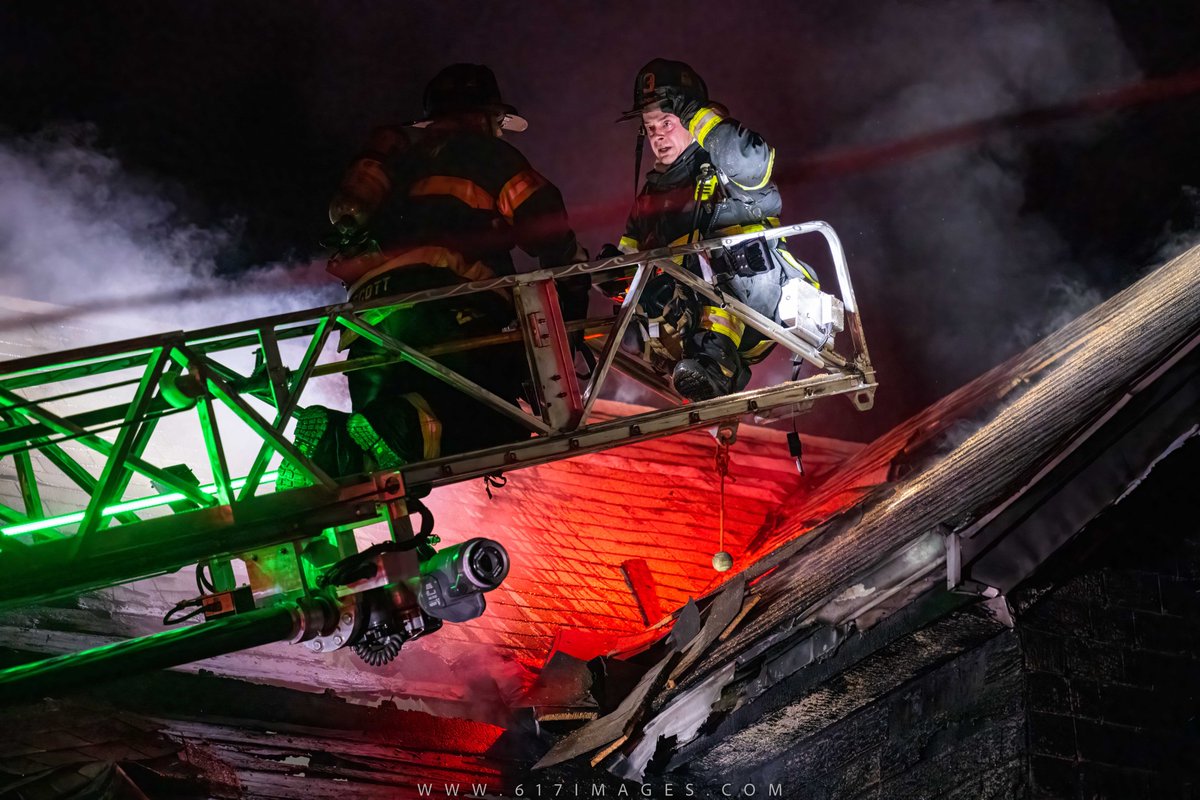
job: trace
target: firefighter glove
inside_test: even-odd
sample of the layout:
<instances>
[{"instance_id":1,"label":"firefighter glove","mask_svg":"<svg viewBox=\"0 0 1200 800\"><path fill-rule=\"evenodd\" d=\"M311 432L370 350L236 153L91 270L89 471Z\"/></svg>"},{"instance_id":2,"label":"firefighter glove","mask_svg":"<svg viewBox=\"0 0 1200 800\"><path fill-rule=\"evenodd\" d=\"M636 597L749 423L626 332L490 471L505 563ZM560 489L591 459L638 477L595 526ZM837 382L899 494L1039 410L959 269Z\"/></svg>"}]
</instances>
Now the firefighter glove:
<instances>
[{"instance_id":1,"label":"firefighter glove","mask_svg":"<svg viewBox=\"0 0 1200 800\"><path fill-rule=\"evenodd\" d=\"M661 109L665 112L678 116L683 125L687 126L702 107L701 99L692 94L682 92L675 89L668 89L664 91Z\"/></svg>"},{"instance_id":2,"label":"firefighter glove","mask_svg":"<svg viewBox=\"0 0 1200 800\"><path fill-rule=\"evenodd\" d=\"M607 279L597 284L598 288L609 298L622 302L632 280L632 276L637 267L629 267L619 273L610 272ZM614 245L605 243L597 256L602 259L619 257L624 254Z\"/></svg>"}]
</instances>

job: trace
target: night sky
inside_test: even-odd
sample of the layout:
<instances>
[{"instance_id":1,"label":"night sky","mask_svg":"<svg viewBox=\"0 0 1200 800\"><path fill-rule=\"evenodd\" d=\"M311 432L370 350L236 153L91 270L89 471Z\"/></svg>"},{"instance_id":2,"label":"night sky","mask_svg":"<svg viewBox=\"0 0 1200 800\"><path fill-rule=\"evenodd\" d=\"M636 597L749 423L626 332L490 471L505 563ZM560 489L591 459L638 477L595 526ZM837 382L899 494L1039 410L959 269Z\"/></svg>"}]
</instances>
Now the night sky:
<instances>
[{"instance_id":1,"label":"night sky","mask_svg":"<svg viewBox=\"0 0 1200 800\"><path fill-rule=\"evenodd\" d=\"M576 229L591 253L618 237L632 197L634 127L612 122L629 104L634 73L656 55L688 61L706 78L712 95L777 148L776 178L785 198L785 222L827 219L845 242L880 383L875 412L859 416L840 400L802 420L807 432L868 440L1102 299L1198 235L1200 169L1200 15L1187 0L1023 2L667 2L130 2L4 3L0 16L0 293L71 304L126 302L188 286L268 275L286 299L226 304L210 313L235 317L339 299L336 282L315 291L328 196L373 125L418 118L423 84L447 62L469 61L491 65L507 98L530 120L530 130L510 140L562 191ZM1121 108L1054 115L1038 113L1139 84L1165 90L1127 94ZM801 247L828 279L834 276L815 250ZM760 381L783 374L780 364L761 370ZM930 140L935 147L887 147ZM928 138L956 126L962 135Z\"/></svg>"}]
</instances>

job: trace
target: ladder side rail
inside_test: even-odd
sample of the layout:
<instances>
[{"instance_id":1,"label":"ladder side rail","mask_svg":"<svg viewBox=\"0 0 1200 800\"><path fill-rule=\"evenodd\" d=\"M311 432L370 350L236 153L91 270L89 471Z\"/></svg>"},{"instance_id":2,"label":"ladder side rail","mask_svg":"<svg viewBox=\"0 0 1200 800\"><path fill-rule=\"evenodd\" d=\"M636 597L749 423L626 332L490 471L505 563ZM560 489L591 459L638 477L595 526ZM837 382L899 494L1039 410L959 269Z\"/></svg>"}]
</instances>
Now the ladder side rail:
<instances>
[{"instance_id":1,"label":"ladder side rail","mask_svg":"<svg viewBox=\"0 0 1200 800\"><path fill-rule=\"evenodd\" d=\"M307 375L287 397L288 414L279 407L285 391L278 339L298 337L319 329L327 336L329 325L356 330L441 380L513 418L543 436L556 429L438 364L426 355L383 334L357 317L353 309L400 308L456 295L490 291L500 287L528 285L572 275L608 271L636 264L640 286L626 298L601 354L600 365L591 378L584 397L584 425L618 352L621 338L633 314L638 296L657 260L664 271L705 296L730 307L758 331L822 368L844 367L846 362L830 350L818 352L805 342L739 302L724 297L717 289L669 261L670 257L710 251L755 239L776 239L792 234L820 232L829 242L847 312L853 314L851 333L860 357L856 365L869 368L855 298L839 240L827 223L813 222L721 238L489 280L410 293L361 304L344 303L315 310L329 313L314 323L311 310L285 313L247 322L216 326L184 334L165 334L24 359L0 365L16 371L7 380L27 381L30 368L70 358L80 362L59 369L59 376L77 377L108 369L149 363L152 354L162 349L143 350L147 341L187 341L191 361L205 365L208 388L265 440L241 496L248 497L256 491L272 450L295 462L315 480L328 486L331 479L311 470L313 466L280 435L321 352L310 347ZM265 420L237 395L244 376L200 354L255 343L262 345L277 413L273 424ZM47 430L76 439L112 460L113 446L79 424L85 419L62 418L5 390L0 403L42 428L26 430L26 440L43 446L50 443L39 439ZM204 506L219 500L149 464L137 452L128 465ZM229 476L221 467L224 450L212 440L214 425L202 423L220 496L231 491ZM118 440L124 446L140 430L154 394L151 390L133 404L135 420L126 414ZM94 505L89 503L88 526L95 525L99 518ZM133 353L122 352L123 345L143 348ZM101 481L102 495L113 488ZM121 407L104 410L112 415ZM294 326L277 331L276 326ZM130 425L138 428L127 435Z\"/></svg>"},{"instance_id":2,"label":"ladder side rail","mask_svg":"<svg viewBox=\"0 0 1200 800\"><path fill-rule=\"evenodd\" d=\"M0 380L0 387L12 390L21 389L61 382L144 366L154 350L150 349L129 354L119 353L106 359L89 361L85 363L73 363L57 369L45 367L31 371L14 372L14 376ZM48 355L62 356L62 352ZM170 337L163 337L163 341L168 341ZM5 366L5 362L0 362L0 366Z\"/></svg>"},{"instance_id":3,"label":"ladder side rail","mask_svg":"<svg viewBox=\"0 0 1200 800\"><path fill-rule=\"evenodd\" d=\"M56 372L63 374L54 381L93 375L93 369L109 371L146 365L155 349L178 340L183 336L183 332L177 331L60 351L54 351L0 362L0 387L11 389L45 384L44 376L50 368L57 368ZM116 359L120 365L105 369L106 364Z\"/></svg>"},{"instance_id":4,"label":"ladder side rail","mask_svg":"<svg viewBox=\"0 0 1200 800\"><path fill-rule=\"evenodd\" d=\"M861 376L833 373L667 409L590 425L569 433L533 438L514 444L421 462L399 468L406 486L443 486L502 471L532 466L610 448L637 441L669 435L754 413L810 401L820 397L859 392L872 389L873 385L864 382Z\"/></svg>"}]
</instances>

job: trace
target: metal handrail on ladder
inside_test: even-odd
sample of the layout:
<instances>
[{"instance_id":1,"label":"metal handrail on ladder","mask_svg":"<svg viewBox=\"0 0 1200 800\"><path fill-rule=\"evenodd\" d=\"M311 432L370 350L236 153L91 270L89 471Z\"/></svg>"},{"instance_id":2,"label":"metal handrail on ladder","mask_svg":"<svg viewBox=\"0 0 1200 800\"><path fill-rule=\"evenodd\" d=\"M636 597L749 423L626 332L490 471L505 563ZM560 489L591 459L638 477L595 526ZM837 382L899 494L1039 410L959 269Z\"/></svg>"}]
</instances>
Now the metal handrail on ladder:
<instances>
[{"instance_id":1,"label":"metal handrail on ladder","mask_svg":"<svg viewBox=\"0 0 1200 800\"><path fill-rule=\"evenodd\" d=\"M810 222L470 283L278 315L189 332L173 332L0 363L0 456L12 456L23 508L0 504L0 608L137 579L201 560L319 535L325 528L361 525L387 517L386 507L412 487L441 485L590 452L785 407L810 404L816 398L845 393L859 409L871 408L876 383L844 254L833 228L822 222ZM507 445L406 465L385 475L330 477L292 444L285 431L311 378L370 365L321 358L331 333L350 330L389 352L388 358L407 361L528 427L533 436ZM594 422L591 413L613 368L623 369L620 343L647 282L656 269L729 310L750 326L822 371L813 377L635 415ZM830 344L820 348L721 292L680 265L688 255L713 253L754 240L764 241L810 233L820 233L828 243L837 276L851 347L842 355ZM536 414L521 408L439 364L434 347L423 352L391 337L369 321L373 312L407 308L422 302L500 289L512 291L539 401ZM596 366L586 386L578 386L554 289L555 279L632 268L638 268L616 317L602 322L609 326ZM194 410L208 458L205 484L147 457L158 421ZM235 435L258 437L258 450L243 478L233 476L227 444L235 429L217 420L220 407L241 421ZM41 499L48 475L60 482L64 475L88 498L84 507L48 513ZM275 456L293 462L314 485L281 493L264 491ZM265 370L245 375L219 359L259 348ZM283 342L304 344L302 357L289 369L280 350ZM135 474L151 481L158 492L127 498ZM98 477L70 449L80 448L104 459ZM111 403L112 393L123 391L129 398Z\"/></svg>"}]
</instances>

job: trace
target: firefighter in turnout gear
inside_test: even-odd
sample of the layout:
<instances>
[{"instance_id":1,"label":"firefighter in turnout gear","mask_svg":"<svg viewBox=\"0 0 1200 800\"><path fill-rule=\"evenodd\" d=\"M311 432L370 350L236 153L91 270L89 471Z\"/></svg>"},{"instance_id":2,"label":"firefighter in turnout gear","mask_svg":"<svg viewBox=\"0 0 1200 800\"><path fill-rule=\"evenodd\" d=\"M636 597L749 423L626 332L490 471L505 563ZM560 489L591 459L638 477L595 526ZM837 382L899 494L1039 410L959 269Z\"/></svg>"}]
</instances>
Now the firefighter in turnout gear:
<instances>
[{"instance_id":1,"label":"firefighter in turnout gear","mask_svg":"<svg viewBox=\"0 0 1200 800\"><path fill-rule=\"evenodd\" d=\"M492 70L482 65L454 64L437 73L425 90L423 119L409 125L376 129L362 154L352 163L331 203L329 216L336 229L329 244L338 249L328 269L347 285L351 301L367 301L396 294L514 274L511 249L518 246L548 268L587 259L570 226L559 190L530 165L519 151L500 138L503 131L524 131L528 124L501 96ZM406 362L348 372L352 415L312 406L297 415L297 446L334 475L393 468L405 463L516 441L530 434L520 424ZM363 312L363 320L415 348L498 333L515 323L515 309L507 289L426 302L391 312ZM512 343L442 355L435 360L502 398L517 403L529 372L522 344ZM590 279L558 282L565 318L585 317ZM342 336L354 359L387 352L366 339Z\"/></svg>"},{"instance_id":2,"label":"firefighter in turnout gear","mask_svg":"<svg viewBox=\"0 0 1200 800\"><path fill-rule=\"evenodd\" d=\"M655 58L638 73L634 87L634 105L621 119L641 118L638 155L647 143L656 161L636 199L618 250L628 252L683 244L715 236L756 231L778 226L782 203L778 189L771 181L775 152L762 137L728 116L726 109L710 101L704 80L685 63ZM763 358L773 344L725 309L687 290L667 275L658 275L647 286L642 304L642 354L660 369L670 370L676 391L691 400L702 400L741 390L750 378L749 364ZM814 272L787 252L785 243L750 242L709 261L691 256L687 268L714 283L724 293L776 321L782 283L797 275L818 286Z\"/></svg>"}]
</instances>

